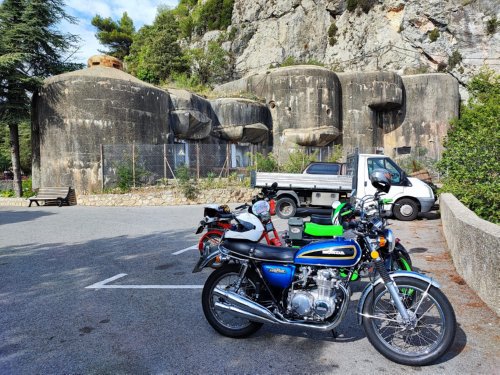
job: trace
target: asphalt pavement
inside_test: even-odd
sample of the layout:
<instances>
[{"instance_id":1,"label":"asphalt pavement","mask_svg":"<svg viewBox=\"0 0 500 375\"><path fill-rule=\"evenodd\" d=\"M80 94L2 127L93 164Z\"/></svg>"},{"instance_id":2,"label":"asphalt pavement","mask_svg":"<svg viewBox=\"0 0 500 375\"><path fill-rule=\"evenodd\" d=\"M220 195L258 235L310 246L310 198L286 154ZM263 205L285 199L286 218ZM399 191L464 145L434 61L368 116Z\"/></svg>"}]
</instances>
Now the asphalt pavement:
<instances>
[{"instance_id":1,"label":"asphalt pavement","mask_svg":"<svg viewBox=\"0 0 500 375\"><path fill-rule=\"evenodd\" d=\"M422 368L398 365L384 358L370 345L356 319L354 310L365 282L356 284L347 317L337 329L339 338L326 333L266 325L254 335L245 339L230 339L216 333L205 320L201 307L201 288L210 271L192 274L192 269L198 258L195 230L203 212L203 206L149 207L72 207L0 207L0 374L313 374L348 374L359 373L382 374L485 374L498 373L500 353L498 317L480 301L455 272L442 237L439 217L433 214L410 223L393 222L392 228L410 252L416 267L441 282L456 311L459 327L453 348L438 363ZM284 229L287 223L276 218L277 228Z\"/></svg>"}]
</instances>

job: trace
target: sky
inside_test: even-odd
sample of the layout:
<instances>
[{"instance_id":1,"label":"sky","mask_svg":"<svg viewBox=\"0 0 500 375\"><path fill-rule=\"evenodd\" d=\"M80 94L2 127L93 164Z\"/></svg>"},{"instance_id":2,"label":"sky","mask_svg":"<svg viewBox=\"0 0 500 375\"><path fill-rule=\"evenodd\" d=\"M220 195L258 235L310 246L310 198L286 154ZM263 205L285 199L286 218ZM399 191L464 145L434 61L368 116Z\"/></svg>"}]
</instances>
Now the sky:
<instances>
[{"instance_id":1,"label":"sky","mask_svg":"<svg viewBox=\"0 0 500 375\"><path fill-rule=\"evenodd\" d=\"M129 17L133 20L136 31L145 24L152 24L158 6L163 5L174 7L178 5L178 0L70 0L65 0L67 13L77 18L78 24L71 24L65 21L60 23L58 27L61 31L65 31L77 35L81 38L79 49L70 53L71 57L67 60L86 64L88 58L93 55L99 54L98 49L107 49L100 45L95 36L96 30L91 24L91 20L97 13L104 18L110 17L115 21L120 19L125 10Z\"/></svg>"}]
</instances>

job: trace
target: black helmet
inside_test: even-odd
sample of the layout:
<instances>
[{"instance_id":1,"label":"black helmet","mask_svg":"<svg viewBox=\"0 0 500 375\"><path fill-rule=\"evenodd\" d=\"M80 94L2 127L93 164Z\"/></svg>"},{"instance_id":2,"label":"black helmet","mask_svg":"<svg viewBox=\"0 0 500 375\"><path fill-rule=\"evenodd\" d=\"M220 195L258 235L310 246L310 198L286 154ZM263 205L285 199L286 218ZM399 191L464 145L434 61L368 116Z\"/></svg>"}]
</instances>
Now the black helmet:
<instances>
[{"instance_id":1,"label":"black helmet","mask_svg":"<svg viewBox=\"0 0 500 375\"><path fill-rule=\"evenodd\" d=\"M381 191L385 193L389 192L391 185L391 181L390 183L391 176L389 172L385 169L374 169L370 175L370 180L372 184L376 189Z\"/></svg>"}]
</instances>

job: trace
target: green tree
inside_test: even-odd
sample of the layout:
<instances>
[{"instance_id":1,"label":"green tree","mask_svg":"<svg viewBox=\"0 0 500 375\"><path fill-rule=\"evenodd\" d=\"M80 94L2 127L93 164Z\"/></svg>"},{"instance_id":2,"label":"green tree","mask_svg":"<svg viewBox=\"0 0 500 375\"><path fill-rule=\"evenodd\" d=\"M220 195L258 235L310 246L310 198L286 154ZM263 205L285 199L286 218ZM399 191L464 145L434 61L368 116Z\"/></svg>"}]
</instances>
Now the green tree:
<instances>
[{"instance_id":1,"label":"green tree","mask_svg":"<svg viewBox=\"0 0 500 375\"><path fill-rule=\"evenodd\" d=\"M129 71L139 78L152 83L159 83L166 80L173 72L181 72L187 70L187 64L180 46L177 41L179 34L179 26L172 11L166 8L162 8L158 13L152 26L145 26L138 31L131 47L130 54L126 59Z\"/></svg>"},{"instance_id":2,"label":"green tree","mask_svg":"<svg viewBox=\"0 0 500 375\"><path fill-rule=\"evenodd\" d=\"M234 4L234 0L208 0L194 8L191 14L193 21L193 29L198 35L202 35L208 31L213 30L225 30L231 23L232 13Z\"/></svg>"},{"instance_id":3,"label":"green tree","mask_svg":"<svg viewBox=\"0 0 500 375\"><path fill-rule=\"evenodd\" d=\"M463 203L481 217L495 223L500 223L500 95L500 76L489 69L484 69L471 80L468 86L471 96L467 104L461 108L460 118L453 121L445 142L445 150L438 167L445 175L442 191L452 193Z\"/></svg>"},{"instance_id":4,"label":"green tree","mask_svg":"<svg viewBox=\"0 0 500 375\"><path fill-rule=\"evenodd\" d=\"M133 20L128 16L127 12L124 12L120 20L116 22L109 18L103 18L99 15L94 16L90 23L98 30L95 36L101 44L110 48L106 51L100 51L102 52L122 60L129 55L131 46L135 32L135 28L133 24Z\"/></svg>"},{"instance_id":5,"label":"green tree","mask_svg":"<svg viewBox=\"0 0 500 375\"><path fill-rule=\"evenodd\" d=\"M74 46L77 40L75 36L59 32L55 27L60 20L65 19L74 23L74 19L65 13L63 0L55 0L48 1L38 0L5 0L0 5L0 124L8 126L9 130L9 144L11 152L11 159L14 176L14 189L17 196L22 196L19 136L18 124L30 118L30 104L31 96L42 83L43 79L52 74L56 74L69 68L62 61L62 54Z\"/></svg>"},{"instance_id":6,"label":"green tree","mask_svg":"<svg viewBox=\"0 0 500 375\"><path fill-rule=\"evenodd\" d=\"M208 42L207 49L192 49L187 51L186 55L190 63L192 74L203 85L211 85L216 83L220 83L228 79L232 73L229 60L229 54L222 48L220 44L215 41Z\"/></svg>"}]
</instances>

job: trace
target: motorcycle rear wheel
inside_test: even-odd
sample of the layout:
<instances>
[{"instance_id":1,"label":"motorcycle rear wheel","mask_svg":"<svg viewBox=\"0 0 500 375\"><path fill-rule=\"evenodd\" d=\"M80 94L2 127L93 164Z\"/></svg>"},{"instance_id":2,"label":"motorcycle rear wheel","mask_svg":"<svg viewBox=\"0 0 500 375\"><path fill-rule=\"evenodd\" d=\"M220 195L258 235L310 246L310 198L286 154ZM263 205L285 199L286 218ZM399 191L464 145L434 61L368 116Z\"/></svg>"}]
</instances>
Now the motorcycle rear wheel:
<instances>
[{"instance_id":1,"label":"motorcycle rear wheel","mask_svg":"<svg viewBox=\"0 0 500 375\"><path fill-rule=\"evenodd\" d=\"M235 284L239 277L239 273L241 266L237 264L225 264L221 268L214 271L207 280L204 286L202 294L202 304L204 315L211 326L222 335L234 338L241 338L246 337L254 333L262 327L263 323L253 322L244 318L238 317L228 312L216 310L215 302L225 303L224 298L214 295L213 291L217 287L221 289L235 291ZM257 287L257 277L248 272L243 279L238 293L242 294L248 298L255 298Z\"/></svg>"},{"instance_id":2,"label":"motorcycle rear wheel","mask_svg":"<svg viewBox=\"0 0 500 375\"><path fill-rule=\"evenodd\" d=\"M446 353L453 342L456 331L456 321L454 311L446 296L438 289L433 286L425 293L429 284L421 280L407 277L399 277L396 281L399 292L410 316L417 322L413 328L404 325L399 314L392 301L389 293L384 284L378 284L373 292L369 294L363 308L363 325L367 336L372 345L383 355L393 361L404 365L419 366L430 364Z\"/></svg>"}]
</instances>

